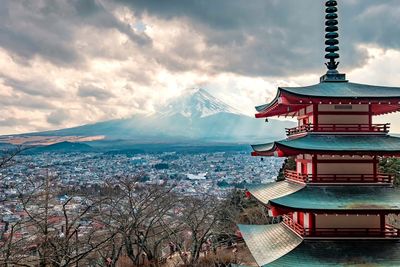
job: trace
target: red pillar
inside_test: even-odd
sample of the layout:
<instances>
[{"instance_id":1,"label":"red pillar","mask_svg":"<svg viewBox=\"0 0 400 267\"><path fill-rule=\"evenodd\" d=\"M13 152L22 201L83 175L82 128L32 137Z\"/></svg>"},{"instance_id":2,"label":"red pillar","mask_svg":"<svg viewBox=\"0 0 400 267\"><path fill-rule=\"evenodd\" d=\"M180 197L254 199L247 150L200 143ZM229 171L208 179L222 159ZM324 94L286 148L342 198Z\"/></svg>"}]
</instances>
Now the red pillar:
<instances>
[{"instance_id":1,"label":"red pillar","mask_svg":"<svg viewBox=\"0 0 400 267\"><path fill-rule=\"evenodd\" d=\"M383 236L384 234L384 232L386 227L386 223L385 214L381 214L379 215L380 217L380 229Z\"/></svg>"},{"instance_id":2,"label":"red pillar","mask_svg":"<svg viewBox=\"0 0 400 267\"><path fill-rule=\"evenodd\" d=\"M314 130L318 129L318 124L319 126L318 119L318 104L313 104L313 118Z\"/></svg>"},{"instance_id":3,"label":"red pillar","mask_svg":"<svg viewBox=\"0 0 400 267\"><path fill-rule=\"evenodd\" d=\"M367 107L369 107L369 113L368 111L369 115L368 114L369 117L369 128L372 129L372 105L371 104Z\"/></svg>"},{"instance_id":4,"label":"red pillar","mask_svg":"<svg viewBox=\"0 0 400 267\"><path fill-rule=\"evenodd\" d=\"M377 172L377 167L378 163L377 158L378 157L374 156L373 161L373 171L374 181L376 182L378 181L377 176L378 170Z\"/></svg>"},{"instance_id":5,"label":"red pillar","mask_svg":"<svg viewBox=\"0 0 400 267\"><path fill-rule=\"evenodd\" d=\"M316 228L316 214L314 213L310 213L309 216L309 224L310 234L311 236L315 236Z\"/></svg>"},{"instance_id":6,"label":"red pillar","mask_svg":"<svg viewBox=\"0 0 400 267\"><path fill-rule=\"evenodd\" d=\"M312 182L316 182L317 180L317 174L318 176L317 169L317 155L315 154L313 155L312 156Z\"/></svg>"}]
</instances>

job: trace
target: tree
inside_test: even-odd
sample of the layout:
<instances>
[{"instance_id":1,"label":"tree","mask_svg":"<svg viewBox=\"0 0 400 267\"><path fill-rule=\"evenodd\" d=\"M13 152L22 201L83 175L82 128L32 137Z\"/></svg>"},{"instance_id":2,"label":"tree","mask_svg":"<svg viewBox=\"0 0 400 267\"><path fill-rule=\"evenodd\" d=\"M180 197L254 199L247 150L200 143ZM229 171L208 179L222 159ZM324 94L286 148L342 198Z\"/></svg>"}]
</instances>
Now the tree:
<instances>
[{"instance_id":1,"label":"tree","mask_svg":"<svg viewBox=\"0 0 400 267\"><path fill-rule=\"evenodd\" d=\"M114 190L107 190L109 194L106 199L101 208L103 216L102 223L115 234L112 243L112 249L109 249L107 257L111 259L114 265L123 250L136 267L145 260L154 265L158 265L158 260L163 243L168 239L169 235L165 226L167 224L173 225L174 211L176 204L176 200L172 192L173 186L168 186L166 183L153 185L143 185L138 182L141 178L142 174L131 176L118 177L108 183L108 188Z\"/></svg>"},{"instance_id":2,"label":"tree","mask_svg":"<svg viewBox=\"0 0 400 267\"><path fill-rule=\"evenodd\" d=\"M277 181L281 181L285 179L285 175L284 175L286 170L296 170L296 165L295 158L293 157L290 157L286 158L282 166L279 171L278 175L276 179Z\"/></svg>"},{"instance_id":3,"label":"tree","mask_svg":"<svg viewBox=\"0 0 400 267\"><path fill-rule=\"evenodd\" d=\"M220 202L215 201L215 197L209 195L205 195L200 197L186 197L181 200L184 206L181 218L185 230L189 233L187 236L188 240L188 244L190 247L190 258L189 263L191 266L198 262L203 245L207 243L214 233L214 228L217 224L218 220L220 219L218 215Z\"/></svg>"},{"instance_id":4,"label":"tree","mask_svg":"<svg viewBox=\"0 0 400 267\"><path fill-rule=\"evenodd\" d=\"M386 173L394 175L394 182L395 186L399 186L400 184L400 159L398 158L381 158L379 165L380 170L384 173Z\"/></svg>"},{"instance_id":5,"label":"tree","mask_svg":"<svg viewBox=\"0 0 400 267\"><path fill-rule=\"evenodd\" d=\"M15 165L15 157L21 153L23 151L27 149L21 146L14 146L14 147L1 150L0 151L0 170L12 166L14 163Z\"/></svg>"},{"instance_id":6,"label":"tree","mask_svg":"<svg viewBox=\"0 0 400 267\"><path fill-rule=\"evenodd\" d=\"M63 193L63 189L58 178L47 173L45 177L36 177L31 180L27 180L26 185L19 188L19 198L24 210L26 217L21 223L24 228L29 230L29 238L25 240L23 246L32 248L36 251L36 255L30 258L31 263L37 263L40 267L53 266L76 266L92 253L100 248L110 240L112 236L97 228L95 224L98 216L94 211L99 202L87 201L83 200L77 201L74 197L70 197L62 203L58 203L57 196ZM27 258L23 261L28 262ZM86 221L86 225L82 224Z\"/></svg>"}]
</instances>

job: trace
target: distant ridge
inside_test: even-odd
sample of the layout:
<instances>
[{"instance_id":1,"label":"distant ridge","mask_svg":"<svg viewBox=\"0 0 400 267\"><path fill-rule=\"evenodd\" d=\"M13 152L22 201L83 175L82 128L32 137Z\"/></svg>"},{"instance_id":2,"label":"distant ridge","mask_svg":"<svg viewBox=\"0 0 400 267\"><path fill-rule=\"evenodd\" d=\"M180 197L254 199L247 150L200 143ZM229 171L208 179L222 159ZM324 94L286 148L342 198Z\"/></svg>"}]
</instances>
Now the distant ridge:
<instances>
[{"instance_id":1,"label":"distant ridge","mask_svg":"<svg viewBox=\"0 0 400 267\"><path fill-rule=\"evenodd\" d=\"M87 152L95 150L90 145L82 143L64 141L59 143L53 144L47 146L43 146L34 148L27 150L27 153L36 153L55 152L61 152L65 153L74 152Z\"/></svg>"},{"instance_id":2,"label":"distant ridge","mask_svg":"<svg viewBox=\"0 0 400 267\"><path fill-rule=\"evenodd\" d=\"M81 137L104 136L104 140L128 140L135 143L171 143L212 142L235 143L252 143L280 138L284 138L283 129L287 127L292 127L296 124L290 121L270 120L265 122L243 114L201 88L192 88L160 107L155 113L146 115L135 115L129 118L112 120L52 131L23 134L24 137L35 136L59 137L64 141L66 137ZM102 142L98 140L94 143Z\"/></svg>"}]
</instances>

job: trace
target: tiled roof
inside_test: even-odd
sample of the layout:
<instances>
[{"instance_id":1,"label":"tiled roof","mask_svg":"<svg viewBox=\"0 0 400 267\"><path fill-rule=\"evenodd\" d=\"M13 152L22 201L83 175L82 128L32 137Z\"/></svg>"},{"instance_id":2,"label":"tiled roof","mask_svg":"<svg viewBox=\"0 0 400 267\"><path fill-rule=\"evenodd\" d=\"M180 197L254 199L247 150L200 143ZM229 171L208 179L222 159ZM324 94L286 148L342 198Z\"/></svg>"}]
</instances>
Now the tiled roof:
<instances>
[{"instance_id":1,"label":"tiled roof","mask_svg":"<svg viewBox=\"0 0 400 267\"><path fill-rule=\"evenodd\" d=\"M295 94L305 96L309 96L333 98L337 97L342 98L393 98L400 97L400 87L391 87L370 85L347 82L322 82L317 84L309 86L301 87L280 87L279 89Z\"/></svg>"},{"instance_id":2,"label":"tiled roof","mask_svg":"<svg viewBox=\"0 0 400 267\"><path fill-rule=\"evenodd\" d=\"M239 225L240 230L248 247L259 266L266 267L280 267L285 266L308 267L333 266L343 267L354 266L395 267L400 266L400 242L395 240L303 240L282 224L275 224L271 225Z\"/></svg>"},{"instance_id":3,"label":"tiled roof","mask_svg":"<svg viewBox=\"0 0 400 267\"><path fill-rule=\"evenodd\" d=\"M371 241L363 240L319 241L305 240L300 246L273 262L262 267L280 267L285 266L308 267L333 266L341 267L356 266L392 267L396 267L400 266L400 243L395 241Z\"/></svg>"},{"instance_id":4,"label":"tiled roof","mask_svg":"<svg viewBox=\"0 0 400 267\"><path fill-rule=\"evenodd\" d=\"M275 199L269 201L273 206L279 206L297 210L318 211L325 212L330 211L345 211L349 210L356 211L379 211L400 212L400 189L390 187L358 186L328 186L324 187L316 186L309 186L292 194Z\"/></svg>"},{"instance_id":5,"label":"tiled roof","mask_svg":"<svg viewBox=\"0 0 400 267\"><path fill-rule=\"evenodd\" d=\"M285 196L296 192L304 188L306 186L301 184L284 181L279 182L274 182L266 184L255 185L248 187L248 191L256 198L262 203L267 204L271 200Z\"/></svg>"},{"instance_id":6,"label":"tiled roof","mask_svg":"<svg viewBox=\"0 0 400 267\"><path fill-rule=\"evenodd\" d=\"M302 151L319 152L325 153L344 152L344 151L365 153L372 152L400 153L400 138L387 135L378 136L372 135L330 135L308 134L308 135L294 139L287 139L271 143L256 145L251 145L255 153L270 153L279 149L282 150L289 149Z\"/></svg>"},{"instance_id":7,"label":"tiled roof","mask_svg":"<svg viewBox=\"0 0 400 267\"><path fill-rule=\"evenodd\" d=\"M298 236L291 230L282 223L278 224L264 225L238 225L242 235L247 245L258 265L261 266L273 262L291 251L301 244L302 238Z\"/></svg>"},{"instance_id":8,"label":"tiled roof","mask_svg":"<svg viewBox=\"0 0 400 267\"><path fill-rule=\"evenodd\" d=\"M322 82L314 85L302 87L279 87L277 95L270 103L255 107L258 112L262 112L277 103L279 96L283 93L287 93L301 97L307 97L328 98L332 99L335 98L358 99L375 98L379 99L394 98L400 98L400 88L396 87L391 87L368 85L346 82Z\"/></svg>"}]
</instances>

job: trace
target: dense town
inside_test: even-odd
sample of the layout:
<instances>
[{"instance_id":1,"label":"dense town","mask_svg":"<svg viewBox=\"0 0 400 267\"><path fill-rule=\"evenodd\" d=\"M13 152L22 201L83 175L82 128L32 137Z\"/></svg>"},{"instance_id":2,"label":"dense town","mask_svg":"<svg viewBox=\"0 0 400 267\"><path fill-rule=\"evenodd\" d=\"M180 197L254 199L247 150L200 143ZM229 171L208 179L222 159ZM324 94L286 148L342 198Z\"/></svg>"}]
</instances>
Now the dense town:
<instances>
[{"instance_id":1,"label":"dense town","mask_svg":"<svg viewBox=\"0 0 400 267\"><path fill-rule=\"evenodd\" d=\"M261 160L250 156L247 152L224 152L193 154L183 154L172 152L158 154L137 154L133 155L102 153L46 153L30 155L22 155L17 158L18 163L11 167L4 170L0 173L4 182L0 194L1 199L8 199L14 192L7 190L9 184L21 183L27 178L43 174L48 171L60 178L63 184L72 186L76 188L86 188L96 185L100 185L116 176L144 173L143 183L158 183L163 180L175 185L175 190L186 195L194 195L206 193L222 197L226 191L236 187L244 188L246 184L264 183L272 180L282 164L282 158L269 158Z\"/></svg>"},{"instance_id":2,"label":"dense town","mask_svg":"<svg viewBox=\"0 0 400 267\"><path fill-rule=\"evenodd\" d=\"M218 204L214 200L223 201L233 188L246 188L246 185L270 182L275 178L283 162L280 158L264 159L255 158L243 152L178 153L172 152L143 154L115 153L47 153L18 155L12 165L1 170L0 213L0 237L4 248L28 247L26 242L31 242L30 249L22 254L23 263L27 261L25 257L35 257L40 250L36 245L38 238L43 235L40 231L44 218L56 241L65 238L68 220L77 224L71 228L76 228L76 243L82 239L86 240L79 251L84 254L88 242L86 238L100 233L104 235L108 221L99 217L100 212L89 209L94 200L83 193L91 191L92 197L108 185L122 177L135 176L134 182L138 188L149 188L162 184L167 188L172 188L173 194L183 197L204 199L205 195L211 196L211 204ZM181 217L184 212L179 205L172 210L175 215L166 216L157 211L157 216L170 217ZM150 201L139 194L135 196L135 201ZM162 248L162 255L168 255L168 245ZM41 222L37 225L25 224L37 219ZM89 245L93 247L100 246L102 241L98 241ZM74 251L70 253L78 259L80 254ZM3 258L7 256L7 249L3 252ZM111 212L111 208L106 208L106 212ZM48 182L46 177L52 177ZM124 206L124 210L130 210Z\"/></svg>"}]
</instances>

